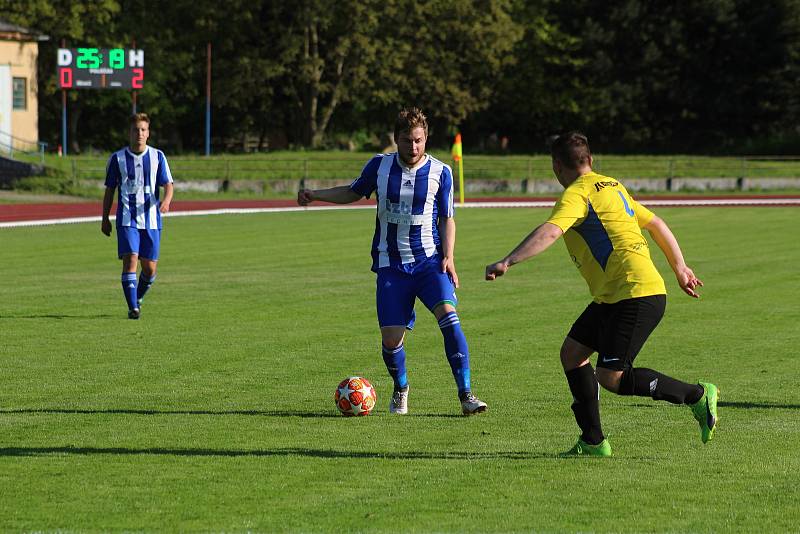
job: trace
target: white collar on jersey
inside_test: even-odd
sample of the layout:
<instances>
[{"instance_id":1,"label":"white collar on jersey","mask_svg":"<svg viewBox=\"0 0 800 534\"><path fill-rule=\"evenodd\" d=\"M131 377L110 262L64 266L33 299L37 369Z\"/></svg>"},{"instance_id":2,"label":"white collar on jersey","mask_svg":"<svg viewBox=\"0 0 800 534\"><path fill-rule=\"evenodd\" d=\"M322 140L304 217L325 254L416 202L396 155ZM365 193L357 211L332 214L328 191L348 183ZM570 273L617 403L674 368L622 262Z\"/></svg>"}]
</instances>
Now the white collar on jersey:
<instances>
[{"instance_id":1,"label":"white collar on jersey","mask_svg":"<svg viewBox=\"0 0 800 534\"><path fill-rule=\"evenodd\" d=\"M148 151L151 148L147 145L146 145L144 150L142 153L138 154L132 151L130 147L126 147L126 151L131 155L136 158L140 158L144 156Z\"/></svg>"},{"instance_id":2,"label":"white collar on jersey","mask_svg":"<svg viewBox=\"0 0 800 534\"><path fill-rule=\"evenodd\" d=\"M428 161L429 157L426 153L417 165L413 167L409 167L405 165L401 158L399 157L399 153L395 153L395 158L398 164L404 172L410 172L415 171L419 169L425 165Z\"/></svg>"}]
</instances>

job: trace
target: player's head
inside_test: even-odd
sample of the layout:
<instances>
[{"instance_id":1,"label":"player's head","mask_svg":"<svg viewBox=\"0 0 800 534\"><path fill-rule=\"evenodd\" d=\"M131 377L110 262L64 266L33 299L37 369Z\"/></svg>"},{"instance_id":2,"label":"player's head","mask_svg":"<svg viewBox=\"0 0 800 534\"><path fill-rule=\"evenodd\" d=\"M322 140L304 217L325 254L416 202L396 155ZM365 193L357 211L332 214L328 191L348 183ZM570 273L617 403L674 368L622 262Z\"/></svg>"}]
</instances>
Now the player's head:
<instances>
[{"instance_id":1,"label":"player's head","mask_svg":"<svg viewBox=\"0 0 800 534\"><path fill-rule=\"evenodd\" d=\"M394 129L394 135L395 141L398 147L398 154L403 162L409 166L414 166L424 157L428 131L427 119L422 111L415 107L401 109L396 119Z\"/></svg>"},{"instance_id":2,"label":"player's head","mask_svg":"<svg viewBox=\"0 0 800 534\"><path fill-rule=\"evenodd\" d=\"M587 168L591 170L592 162L592 157L589 146L587 137L581 133L576 131L570 131L555 138L551 144L551 151L553 170L560 183L566 186L583 173Z\"/></svg>"},{"instance_id":3,"label":"player's head","mask_svg":"<svg viewBox=\"0 0 800 534\"><path fill-rule=\"evenodd\" d=\"M133 151L137 153L144 151L150 134L149 126L150 124L150 117L145 113L136 113L130 117L130 146Z\"/></svg>"}]
</instances>

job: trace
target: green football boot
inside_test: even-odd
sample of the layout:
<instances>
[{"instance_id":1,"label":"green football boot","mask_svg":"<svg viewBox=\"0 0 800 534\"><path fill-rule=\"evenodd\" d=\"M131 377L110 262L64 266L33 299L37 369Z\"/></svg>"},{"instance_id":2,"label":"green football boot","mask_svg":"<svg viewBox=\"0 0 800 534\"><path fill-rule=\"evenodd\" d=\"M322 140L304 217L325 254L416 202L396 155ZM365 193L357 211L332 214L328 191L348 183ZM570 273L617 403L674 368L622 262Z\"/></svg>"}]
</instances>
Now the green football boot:
<instances>
[{"instance_id":1,"label":"green football boot","mask_svg":"<svg viewBox=\"0 0 800 534\"><path fill-rule=\"evenodd\" d=\"M719 390L714 384L702 382L698 384L703 387L704 391L703 396L695 403L690 406L694 416L700 426L702 443L706 443L711 440L718 422L717 411L718 396Z\"/></svg>"},{"instance_id":2,"label":"green football boot","mask_svg":"<svg viewBox=\"0 0 800 534\"><path fill-rule=\"evenodd\" d=\"M604 457L612 457L612 452L611 445L607 439L603 439L603 441L596 445L592 445L585 442L579 438L575 446L571 449L563 454L563 456L581 456Z\"/></svg>"}]
</instances>

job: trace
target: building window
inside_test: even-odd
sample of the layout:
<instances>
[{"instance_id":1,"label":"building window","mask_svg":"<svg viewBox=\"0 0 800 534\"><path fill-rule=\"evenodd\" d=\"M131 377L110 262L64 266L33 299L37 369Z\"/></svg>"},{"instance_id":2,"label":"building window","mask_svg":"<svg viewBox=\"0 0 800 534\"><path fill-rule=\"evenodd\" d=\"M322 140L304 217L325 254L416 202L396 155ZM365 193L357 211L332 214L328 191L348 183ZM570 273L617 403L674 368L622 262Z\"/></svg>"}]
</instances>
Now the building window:
<instances>
[{"instance_id":1,"label":"building window","mask_svg":"<svg viewBox=\"0 0 800 534\"><path fill-rule=\"evenodd\" d=\"M25 78L13 77L13 110L27 110L27 79Z\"/></svg>"}]
</instances>

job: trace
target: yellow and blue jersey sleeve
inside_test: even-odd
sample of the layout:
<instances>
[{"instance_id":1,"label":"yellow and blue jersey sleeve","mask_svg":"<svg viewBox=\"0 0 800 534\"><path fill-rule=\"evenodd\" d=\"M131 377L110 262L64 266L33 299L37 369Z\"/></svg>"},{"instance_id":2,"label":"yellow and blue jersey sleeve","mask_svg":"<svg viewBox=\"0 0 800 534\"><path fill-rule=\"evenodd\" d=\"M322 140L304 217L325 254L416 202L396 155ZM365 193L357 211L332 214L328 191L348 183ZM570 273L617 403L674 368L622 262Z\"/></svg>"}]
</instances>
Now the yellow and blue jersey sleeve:
<instances>
[{"instance_id":1,"label":"yellow and blue jersey sleeve","mask_svg":"<svg viewBox=\"0 0 800 534\"><path fill-rule=\"evenodd\" d=\"M655 215L653 212L636 201L631 198L634 213L636 214L637 223L640 228L644 228L644 227L651 222Z\"/></svg>"},{"instance_id":2,"label":"yellow and blue jersey sleeve","mask_svg":"<svg viewBox=\"0 0 800 534\"><path fill-rule=\"evenodd\" d=\"M568 187L557 201L547 222L555 225L565 232L579 221L585 219L588 213L588 198L585 193L583 185L580 181L576 181Z\"/></svg>"}]
</instances>

